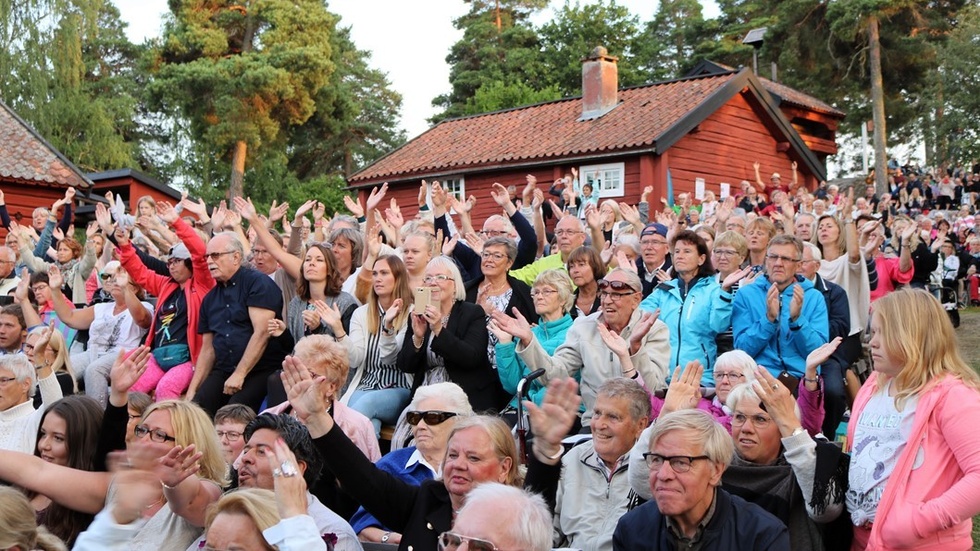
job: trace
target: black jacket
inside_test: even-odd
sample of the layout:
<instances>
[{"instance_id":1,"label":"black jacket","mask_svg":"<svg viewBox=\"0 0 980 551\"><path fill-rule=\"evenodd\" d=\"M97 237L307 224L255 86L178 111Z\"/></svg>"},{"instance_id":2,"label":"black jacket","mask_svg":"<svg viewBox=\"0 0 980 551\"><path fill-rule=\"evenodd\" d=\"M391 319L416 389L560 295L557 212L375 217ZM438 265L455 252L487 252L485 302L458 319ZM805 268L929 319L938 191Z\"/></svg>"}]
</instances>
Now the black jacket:
<instances>
[{"instance_id":1,"label":"black jacket","mask_svg":"<svg viewBox=\"0 0 980 551\"><path fill-rule=\"evenodd\" d=\"M507 281L513 291L511 298L506 307L506 314L513 317L512 309L516 307L527 320L531 321L537 319L532 298L530 294L531 288L527 284L508 275ZM485 276L482 275L466 283L466 301L470 303L476 303L480 285L485 281Z\"/></svg>"}]
</instances>

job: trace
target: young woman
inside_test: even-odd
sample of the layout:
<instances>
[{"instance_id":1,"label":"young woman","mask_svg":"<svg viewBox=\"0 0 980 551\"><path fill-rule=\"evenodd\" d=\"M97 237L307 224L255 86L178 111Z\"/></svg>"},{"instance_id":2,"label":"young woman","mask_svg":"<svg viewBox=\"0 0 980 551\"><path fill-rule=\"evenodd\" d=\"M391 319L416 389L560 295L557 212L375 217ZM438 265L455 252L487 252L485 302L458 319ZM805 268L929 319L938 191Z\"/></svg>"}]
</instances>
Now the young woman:
<instances>
[{"instance_id":1,"label":"young woman","mask_svg":"<svg viewBox=\"0 0 980 551\"><path fill-rule=\"evenodd\" d=\"M403 408L408 404L411 385L411 378L396 367L397 357L407 329L409 311L412 304L412 292L408 285L408 274L401 259L393 255L386 255L375 260L370 268L373 274L373 284L366 303L355 310L350 325L351 332L349 338L344 340L350 359L350 368L354 371L353 378L341 401L370 419L375 429L376 437L380 435L381 426L394 424Z\"/></svg>"}]
</instances>

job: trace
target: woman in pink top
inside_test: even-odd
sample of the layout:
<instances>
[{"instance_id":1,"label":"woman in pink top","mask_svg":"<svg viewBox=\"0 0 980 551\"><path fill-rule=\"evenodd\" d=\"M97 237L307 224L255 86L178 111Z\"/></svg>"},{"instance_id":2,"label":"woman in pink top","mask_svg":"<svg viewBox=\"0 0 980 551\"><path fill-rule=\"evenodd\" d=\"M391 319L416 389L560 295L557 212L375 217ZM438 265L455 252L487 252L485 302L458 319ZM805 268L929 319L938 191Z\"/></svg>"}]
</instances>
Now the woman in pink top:
<instances>
[{"instance_id":1,"label":"woman in pink top","mask_svg":"<svg viewBox=\"0 0 980 551\"><path fill-rule=\"evenodd\" d=\"M980 417L980 378L961 357L953 328L941 304L932 295L920 290L905 289L891 293L875 302L871 325L871 345L874 371L855 399L848 429L848 441L852 443L849 485L845 500L855 528L852 550L874 549L971 550L972 517L980 512L980 440L975 436Z\"/></svg>"}]
</instances>

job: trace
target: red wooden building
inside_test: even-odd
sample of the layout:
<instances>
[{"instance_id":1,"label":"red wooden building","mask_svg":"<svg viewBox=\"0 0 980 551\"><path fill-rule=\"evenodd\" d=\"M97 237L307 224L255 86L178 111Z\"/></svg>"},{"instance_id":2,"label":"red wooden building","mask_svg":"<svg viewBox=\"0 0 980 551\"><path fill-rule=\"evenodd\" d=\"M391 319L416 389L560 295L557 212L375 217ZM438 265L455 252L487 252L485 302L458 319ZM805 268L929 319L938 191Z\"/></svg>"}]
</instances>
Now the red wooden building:
<instances>
[{"instance_id":1,"label":"red wooden building","mask_svg":"<svg viewBox=\"0 0 980 551\"><path fill-rule=\"evenodd\" d=\"M706 180L706 189L719 194L721 183L729 183L734 193L742 179L754 181L753 162L760 161L764 178L777 171L788 181L793 160L798 163L800 180L812 189L825 177L825 158L836 151L836 129L844 114L818 100L780 84L760 79L746 69L736 70L704 62L686 78L621 89L616 86L616 59L598 51L583 63L583 96L444 121L349 178L349 186L364 198L371 187L387 182L407 217L415 215L419 180L438 180L457 194L479 198L472 217L476 226L498 209L487 193L493 182L523 186L526 174L533 174L544 189L576 166L584 179L595 179L601 196L637 203L643 187L653 185L655 197L667 196L669 170L674 194L694 191L696 177Z\"/></svg>"}]
</instances>

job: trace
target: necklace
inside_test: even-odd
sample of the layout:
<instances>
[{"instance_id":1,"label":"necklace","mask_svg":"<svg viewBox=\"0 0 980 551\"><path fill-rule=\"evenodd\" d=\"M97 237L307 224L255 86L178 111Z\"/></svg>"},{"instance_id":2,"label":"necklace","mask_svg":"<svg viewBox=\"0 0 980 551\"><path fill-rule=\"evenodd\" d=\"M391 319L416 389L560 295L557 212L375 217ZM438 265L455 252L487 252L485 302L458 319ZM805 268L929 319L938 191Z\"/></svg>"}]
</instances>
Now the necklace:
<instances>
[{"instance_id":1,"label":"necklace","mask_svg":"<svg viewBox=\"0 0 980 551\"><path fill-rule=\"evenodd\" d=\"M166 496L162 494L160 498L154 502L144 507L145 510L148 510L163 502Z\"/></svg>"},{"instance_id":2,"label":"necklace","mask_svg":"<svg viewBox=\"0 0 980 551\"><path fill-rule=\"evenodd\" d=\"M498 294L506 288L507 284L505 279L504 282L498 287L494 287L489 281L481 287L480 294L487 295L494 295Z\"/></svg>"}]
</instances>

